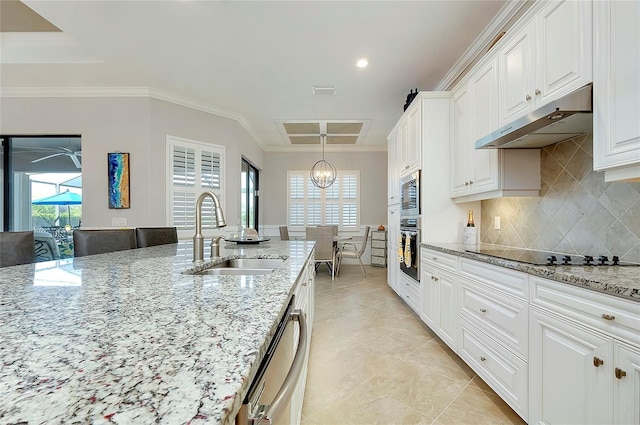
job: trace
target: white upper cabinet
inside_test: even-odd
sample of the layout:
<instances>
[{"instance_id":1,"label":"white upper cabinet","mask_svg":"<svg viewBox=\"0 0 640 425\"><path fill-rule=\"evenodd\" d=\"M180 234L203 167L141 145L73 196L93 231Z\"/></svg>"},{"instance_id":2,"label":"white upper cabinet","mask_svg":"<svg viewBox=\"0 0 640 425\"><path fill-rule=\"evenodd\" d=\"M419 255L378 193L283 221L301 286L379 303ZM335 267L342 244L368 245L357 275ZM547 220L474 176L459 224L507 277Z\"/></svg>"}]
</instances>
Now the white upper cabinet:
<instances>
[{"instance_id":1,"label":"white upper cabinet","mask_svg":"<svg viewBox=\"0 0 640 425\"><path fill-rule=\"evenodd\" d=\"M417 96L407 110L402 118L404 122L399 127L404 130L402 141L400 163L400 177L411 173L420 169L421 151L421 142L422 144L421 130L420 97Z\"/></svg>"},{"instance_id":2,"label":"white upper cabinet","mask_svg":"<svg viewBox=\"0 0 640 425\"><path fill-rule=\"evenodd\" d=\"M500 126L504 125L525 114L532 110L534 102L532 95L532 87L534 78L532 44L533 23L529 23L514 36L510 38L509 42L502 48L498 54L500 65L499 101L500 117Z\"/></svg>"},{"instance_id":3,"label":"white upper cabinet","mask_svg":"<svg viewBox=\"0 0 640 425\"><path fill-rule=\"evenodd\" d=\"M507 35L507 39L498 52L499 64L499 126L507 125L514 120L592 81L591 65L592 55L591 47L592 9L591 1L580 1L564 0L543 2L541 7L532 18L526 19L513 35Z\"/></svg>"},{"instance_id":4,"label":"white upper cabinet","mask_svg":"<svg viewBox=\"0 0 640 425\"><path fill-rule=\"evenodd\" d=\"M594 57L598 59L594 60L594 170L605 171L605 181L640 179L640 1L594 1Z\"/></svg>"},{"instance_id":5,"label":"white upper cabinet","mask_svg":"<svg viewBox=\"0 0 640 425\"><path fill-rule=\"evenodd\" d=\"M538 196L540 187L539 150L515 150L475 149L475 141L496 129L498 118L498 83L497 58L493 57L473 71L465 81L456 88L452 95L451 177L450 196L458 202L466 202L505 196Z\"/></svg>"}]
</instances>

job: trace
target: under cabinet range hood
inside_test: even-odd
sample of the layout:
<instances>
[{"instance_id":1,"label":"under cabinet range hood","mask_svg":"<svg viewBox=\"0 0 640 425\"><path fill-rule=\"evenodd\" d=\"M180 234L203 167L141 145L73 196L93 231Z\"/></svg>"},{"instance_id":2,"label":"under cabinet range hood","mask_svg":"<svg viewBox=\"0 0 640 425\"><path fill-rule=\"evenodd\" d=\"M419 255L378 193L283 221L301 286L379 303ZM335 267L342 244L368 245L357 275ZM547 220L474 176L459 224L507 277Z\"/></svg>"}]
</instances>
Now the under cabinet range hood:
<instances>
[{"instance_id":1,"label":"under cabinet range hood","mask_svg":"<svg viewBox=\"0 0 640 425\"><path fill-rule=\"evenodd\" d=\"M500 149L510 148L521 149L532 149L539 148L563 141L592 131L593 125L592 100L592 84L588 84L577 90L526 115L476 141L475 149L487 148Z\"/></svg>"}]
</instances>

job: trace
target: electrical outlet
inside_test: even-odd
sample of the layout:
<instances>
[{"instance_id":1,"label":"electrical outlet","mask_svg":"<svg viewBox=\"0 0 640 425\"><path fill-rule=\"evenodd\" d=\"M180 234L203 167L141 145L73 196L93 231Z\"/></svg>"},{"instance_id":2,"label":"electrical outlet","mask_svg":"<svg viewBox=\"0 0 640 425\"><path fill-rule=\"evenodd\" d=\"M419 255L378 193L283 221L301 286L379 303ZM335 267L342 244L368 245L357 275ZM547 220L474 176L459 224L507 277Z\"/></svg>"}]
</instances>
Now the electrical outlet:
<instances>
[{"instance_id":1,"label":"electrical outlet","mask_svg":"<svg viewBox=\"0 0 640 425\"><path fill-rule=\"evenodd\" d=\"M122 227L126 226L127 222L127 219L125 218L112 218L112 226L115 227Z\"/></svg>"},{"instance_id":2,"label":"electrical outlet","mask_svg":"<svg viewBox=\"0 0 640 425\"><path fill-rule=\"evenodd\" d=\"M495 216L494 219L494 229L496 230L500 230L501 226L501 223L500 216Z\"/></svg>"}]
</instances>

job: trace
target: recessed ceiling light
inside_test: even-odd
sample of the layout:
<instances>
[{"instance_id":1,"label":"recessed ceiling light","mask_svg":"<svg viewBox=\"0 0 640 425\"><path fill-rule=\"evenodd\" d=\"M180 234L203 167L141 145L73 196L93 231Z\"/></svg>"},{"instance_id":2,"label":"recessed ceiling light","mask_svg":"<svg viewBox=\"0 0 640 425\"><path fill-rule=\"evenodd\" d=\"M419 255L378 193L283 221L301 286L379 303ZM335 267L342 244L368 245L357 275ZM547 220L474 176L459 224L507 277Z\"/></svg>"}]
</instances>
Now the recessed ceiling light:
<instances>
[{"instance_id":1,"label":"recessed ceiling light","mask_svg":"<svg viewBox=\"0 0 640 425\"><path fill-rule=\"evenodd\" d=\"M357 67L361 68L365 68L367 67L369 63L367 58L359 58L356 63Z\"/></svg>"}]
</instances>

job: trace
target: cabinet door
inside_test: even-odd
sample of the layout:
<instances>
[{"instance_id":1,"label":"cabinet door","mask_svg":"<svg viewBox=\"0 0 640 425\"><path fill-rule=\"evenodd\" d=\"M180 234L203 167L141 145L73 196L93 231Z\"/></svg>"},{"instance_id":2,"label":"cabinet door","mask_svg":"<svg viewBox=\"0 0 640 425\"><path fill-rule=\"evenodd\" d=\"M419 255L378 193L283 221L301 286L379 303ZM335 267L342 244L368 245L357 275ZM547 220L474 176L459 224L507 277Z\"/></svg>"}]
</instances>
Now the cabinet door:
<instances>
[{"instance_id":1,"label":"cabinet door","mask_svg":"<svg viewBox=\"0 0 640 425\"><path fill-rule=\"evenodd\" d=\"M443 271L439 271L436 283L438 287L439 313L438 322L439 320L438 334L443 341L455 352L457 351L457 340L458 322L457 299L456 295L457 287L457 279L455 275Z\"/></svg>"},{"instance_id":2,"label":"cabinet door","mask_svg":"<svg viewBox=\"0 0 640 425\"><path fill-rule=\"evenodd\" d=\"M613 361L613 340L593 331L578 326L569 321L533 309L530 315L530 345L529 366L530 385L529 402L529 424L602 424L611 422L611 389L610 366Z\"/></svg>"},{"instance_id":3,"label":"cabinet door","mask_svg":"<svg viewBox=\"0 0 640 425\"><path fill-rule=\"evenodd\" d=\"M529 24L517 33L498 53L500 71L499 104L499 110L500 126L508 124L515 119L531 111L534 105L533 94L531 88L534 77L533 72L533 24Z\"/></svg>"},{"instance_id":4,"label":"cabinet door","mask_svg":"<svg viewBox=\"0 0 640 425\"><path fill-rule=\"evenodd\" d=\"M640 424L640 348L616 342L615 349L615 360L613 372L614 386L613 395L614 399L613 412L613 424Z\"/></svg>"},{"instance_id":5,"label":"cabinet door","mask_svg":"<svg viewBox=\"0 0 640 425\"><path fill-rule=\"evenodd\" d=\"M457 347L457 335L458 321L457 298L456 294L457 288L457 275L436 268L431 262L421 261L422 310L420 314L421 318L452 350L456 351Z\"/></svg>"},{"instance_id":6,"label":"cabinet door","mask_svg":"<svg viewBox=\"0 0 640 425\"><path fill-rule=\"evenodd\" d=\"M436 269L429 262L421 261L421 272L422 300L422 308L420 316L424 323L428 325L432 330L436 331L437 327L436 319L439 313L439 305L437 285L435 280L437 275Z\"/></svg>"},{"instance_id":7,"label":"cabinet door","mask_svg":"<svg viewBox=\"0 0 640 425\"><path fill-rule=\"evenodd\" d=\"M594 57L597 58L594 63L594 132L593 136L594 152L594 170L607 170L604 180L609 181L633 178L640 178L640 121L637 116L640 109L640 1L595 1L594 6ZM617 166L624 169L615 170Z\"/></svg>"},{"instance_id":8,"label":"cabinet door","mask_svg":"<svg viewBox=\"0 0 640 425\"><path fill-rule=\"evenodd\" d=\"M470 157L471 121L470 99L471 95L468 84L464 84L452 94L452 136L450 165L451 169L451 178L450 195L452 198L468 194L471 177L469 169L472 165Z\"/></svg>"},{"instance_id":9,"label":"cabinet door","mask_svg":"<svg viewBox=\"0 0 640 425\"><path fill-rule=\"evenodd\" d=\"M498 159L499 151L494 149L475 149L475 141L498 129L498 81L497 58L494 59L474 73L470 81L472 93L471 100L471 131L472 136L469 142L469 153L473 170L470 186L470 193L478 193L496 189L498 185Z\"/></svg>"},{"instance_id":10,"label":"cabinet door","mask_svg":"<svg viewBox=\"0 0 640 425\"><path fill-rule=\"evenodd\" d=\"M397 132L389 137L388 142L388 205L396 204L400 202L399 191L399 175L398 168L399 166L398 161L399 157L398 152L398 134Z\"/></svg>"},{"instance_id":11,"label":"cabinet door","mask_svg":"<svg viewBox=\"0 0 640 425\"><path fill-rule=\"evenodd\" d=\"M405 175L409 167L407 162L408 150L408 138L409 134L408 127L408 122L405 115L398 128L397 132L398 154L398 174L399 178Z\"/></svg>"},{"instance_id":12,"label":"cabinet door","mask_svg":"<svg viewBox=\"0 0 640 425\"><path fill-rule=\"evenodd\" d=\"M404 161L406 169L404 172L405 174L420 170L421 156L421 103L421 99L416 99L414 104L412 104L408 111L406 132L407 132L405 141L406 145L404 150L405 156Z\"/></svg>"},{"instance_id":13,"label":"cabinet door","mask_svg":"<svg viewBox=\"0 0 640 425\"><path fill-rule=\"evenodd\" d=\"M535 18L536 50L536 81L533 93L537 107L544 105L592 81L591 69L592 47L592 7L590 1L573 1L566 0L560 1L548 2Z\"/></svg>"},{"instance_id":14,"label":"cabinet door","mask_svg":"<svg viewBox=\"0 0 640 425\"><path fill-rule=\"evenodd\" d=\"M388 253L387 251L388 258L387 265L388 263L387 273L388 283L395 291L396 288L399 270L398 253L398 245L400 234L399 235L400 214L399 206L398 204L390 206L388 210L388 235L389 239L388 244Z\"/></svg>"}]
</instances>

